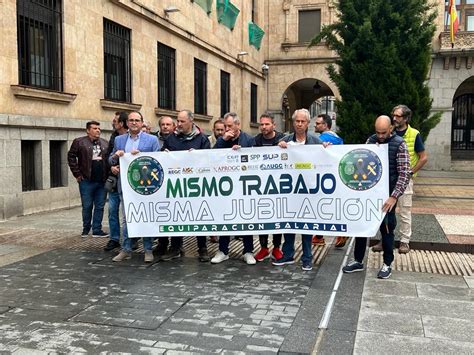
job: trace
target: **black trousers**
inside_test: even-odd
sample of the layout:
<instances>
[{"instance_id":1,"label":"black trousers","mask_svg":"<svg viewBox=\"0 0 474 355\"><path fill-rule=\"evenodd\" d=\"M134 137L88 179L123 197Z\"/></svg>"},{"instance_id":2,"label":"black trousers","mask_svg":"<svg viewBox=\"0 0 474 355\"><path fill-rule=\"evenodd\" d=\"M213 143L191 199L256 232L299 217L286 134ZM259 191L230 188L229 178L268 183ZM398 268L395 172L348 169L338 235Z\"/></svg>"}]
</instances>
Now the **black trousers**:
<instances>
[{"instance_id":1,"label":"black trousers","mask_svg":"<svg viewBox=\"0 0 474 355\"><path fill-rule=\"evenodd\" d=\"M274 248L280 248L282 239L282 235L280 234L275 234L277 235L273 235L273 244ZM260 245L262 248L268 248L268 235L259 235L259 239Z\"/></svg>"},{"instance_id":2,"label":"black trousers","mask_svg":"<svg viewBox=\"0 0 474 355\"><path fill-rule=\"evenodd\" d=\"M382 237L383 257L384 263L388 266L390 266L394 259L394 254L393 250L394 246L394 234L396 223L395 207L391 211L387 213L379 229L381 233ZM367 238L356 238L354 252L354 259L362 264L364 257L367 244Z\"/></svg>"}]
</instances>

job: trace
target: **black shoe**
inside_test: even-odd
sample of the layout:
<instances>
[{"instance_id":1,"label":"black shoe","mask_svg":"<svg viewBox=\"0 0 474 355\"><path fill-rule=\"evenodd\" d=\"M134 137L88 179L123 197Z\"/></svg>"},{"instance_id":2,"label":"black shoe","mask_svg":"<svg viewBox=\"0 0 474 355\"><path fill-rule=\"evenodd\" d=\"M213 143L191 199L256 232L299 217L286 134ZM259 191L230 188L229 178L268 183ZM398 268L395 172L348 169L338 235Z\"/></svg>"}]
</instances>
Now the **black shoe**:
<instances>
[{"instance_id":1,"label":"black shoe","mask_svg":"<svg viewBox=\"0 0 474 355\"><path fill-rule=\"evenodd\" d=\"M109 236L109 234L101 230L100 231L94 232L93 233L92 237L97 238L104 238Z\"/></svg>"},{"instance_id":2,"label":"black shoe","mask_svg":"<svg viewBox=\"0 0 474 355\"><path fill-rule=\"evenodd\" d=\"M210 259L207 248L200 248L198 251L199 257L199 261L204 262L209 262L210 260Z\"/></svg>"},{"instance_id":3,"label":"black shoe","mask_svg":"<svg viewBox=\"0 0 474 355\"><path fill-rule=\"evenodd\" d=\"M158 244L156 248L154 250L154 254L157 258L157 261L163 261L163 257L167 254L167 250L168 250L167 246L166 246L162 244Z\"/></svg>"},{"instance_id":4,"label":"black shoe","mask_svg":"<svg viewBox=\"0 0 474 355\"><path fill-rule=\"evenodd\" d=\"M109 240L109 241L106 246L105 246L103 250L106 251L111 251L117 248L120 248L120 243L115 240Z\"/></svg>"},{"instance_id":5,"label":"black shoe","mask_svg":"<svg viewBox=\"0 0 474 355\"><path fill-rule=\"evenodd\" d=\"M164 261L169 261L173 259L179 258L181 257L181 253L180 249L178 249L170 248L168 252L160 259Z\"/></svg>"}]
</instances>

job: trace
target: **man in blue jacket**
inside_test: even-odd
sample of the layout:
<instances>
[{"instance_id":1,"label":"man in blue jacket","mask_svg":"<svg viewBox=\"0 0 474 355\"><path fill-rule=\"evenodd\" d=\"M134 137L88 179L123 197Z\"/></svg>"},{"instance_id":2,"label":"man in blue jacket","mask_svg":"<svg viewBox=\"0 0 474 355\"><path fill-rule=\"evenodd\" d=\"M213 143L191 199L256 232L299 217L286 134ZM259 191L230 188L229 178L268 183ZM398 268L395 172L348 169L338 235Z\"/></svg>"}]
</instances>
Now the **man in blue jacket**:
<instances>
[{"instance_id":1,"label":"man in blue jacket","mask_svg":"<svg viewBox=\"0 0 474 355\"><path fill-rule=\"evenodd\" d=\"M128 133L115 137L114 148L109 158L109 162L113 173L118 175L120 170L119 163L119 158L126 153L137 154L141 152L155 152L160 151L160 145L157 137L148 133L142 132L143 121L143 117L140 112L134 111L128 115L127 125L129 129ZM122 225L123 231L123 242L122 249L119 254L112 259L115 262L120 262L131 258L132 246L132 240L128 237L128 233L125 216L124 212ZM152 249L153 238L147 236L143 241L145 253L145 262L150 264L154 260ZM123 198L120 180L118 180L118 188L123 202Z\"/></svg>"},{"instance_id":2,"label":"man in blue jacket","mask_svg":"<svg viewBox=\"0 0 474 355\"><path fill-rule=\"evenodd\" d=\"M319 137L321 141L331 143L329 144L338 145L343 144L343 139L337 135L338 134L331 130L332 126L332 120L330 116L326 114L319 114L315 120L315 132L320 134ZM348 237L336 237L335 248L340 248L344 247L347 241ZM312 243L316 245L325 245L325 241L323 236L314 235L312 241Z\"/></svg>"},{"instance_id":3,"label":"man in blue jacket","mask_svg":"<svg viewBox=\"0 0 474 355\"><path fill-rule=\"evenodd\" d=\"M227 148L238 149L242 147L253 147L255 144L255 138L246 133L241 131L240 126L240 119L237 114L233 112L229 112L224 115L225 132L223 136L218 138L215 148ZM219 250L211 260L211 263L216 264L229 259L228 255L229 251L230 236L219 236ZM246 235L241 237L244 245L243 254L243 258L246 263L250 265L256 264L256 261L253 255L253 235Z\"/></svg>"}]
</instances>

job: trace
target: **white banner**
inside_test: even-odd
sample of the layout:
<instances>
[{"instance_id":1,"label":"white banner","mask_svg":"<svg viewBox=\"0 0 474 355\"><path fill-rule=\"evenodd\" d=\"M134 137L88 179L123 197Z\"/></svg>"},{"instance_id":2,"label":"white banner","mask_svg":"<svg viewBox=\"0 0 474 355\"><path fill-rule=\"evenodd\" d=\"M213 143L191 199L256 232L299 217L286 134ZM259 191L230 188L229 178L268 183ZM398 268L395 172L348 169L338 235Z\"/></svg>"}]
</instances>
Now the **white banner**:
<instances>
[{"instance_id":1,"label":"white banner","mask_svg":"<svg viewBox=\"0 0 474 355\"><path fill-rule=\"evenodd\" d=\"M360 236L371 237L375 235L383 218L382 205L389 195L387 145L336 145L325 148L319 144L318 145L290 146L286 149L274 147L243 148L237 151L229 149L219 149L153 153L127 154L120 159L121 179L129 237L160 236L233 235L293 233L356 237Z\"/></svg>"}]
</instances>

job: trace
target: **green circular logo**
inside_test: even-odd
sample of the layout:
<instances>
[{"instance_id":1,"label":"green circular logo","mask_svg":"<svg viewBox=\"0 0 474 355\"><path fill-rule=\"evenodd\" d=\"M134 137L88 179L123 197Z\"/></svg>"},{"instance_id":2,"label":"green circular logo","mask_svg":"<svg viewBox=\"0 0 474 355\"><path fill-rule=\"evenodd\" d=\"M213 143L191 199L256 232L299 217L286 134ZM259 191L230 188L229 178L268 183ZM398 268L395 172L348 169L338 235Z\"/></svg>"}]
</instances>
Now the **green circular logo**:
<instances>
[{"instance_id":1,"label":"green circular logo","mask_svg":"<svg viewBox=\"0 0 474 355\"><path fill-rule=\"evenodd\" d=\"M142 195L149 195L154 193L159 190L163 183L164 175L163 168L159 162L153 158L148 156L142 156L132 161L128 168L127 175L129 185L134 191Z\"/></svg>"},{"instance_id":2,"label":"green circular logo","mask_svg":"<svg viewBox=\"0 0 474 355\"><path fill-rule=\"evenodd\" d=\"M375 186L381 178L382 172L382 165L378 156L370 150L366 149L355 149L355 150L348 152L341 160L339 164L339 176L344 184L351 189L360 191L369 189Z\"/></svg>"}]
</instances>

